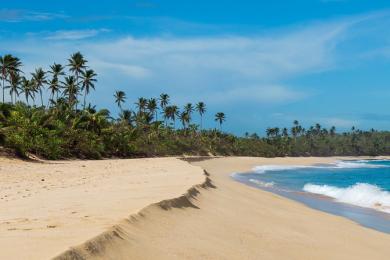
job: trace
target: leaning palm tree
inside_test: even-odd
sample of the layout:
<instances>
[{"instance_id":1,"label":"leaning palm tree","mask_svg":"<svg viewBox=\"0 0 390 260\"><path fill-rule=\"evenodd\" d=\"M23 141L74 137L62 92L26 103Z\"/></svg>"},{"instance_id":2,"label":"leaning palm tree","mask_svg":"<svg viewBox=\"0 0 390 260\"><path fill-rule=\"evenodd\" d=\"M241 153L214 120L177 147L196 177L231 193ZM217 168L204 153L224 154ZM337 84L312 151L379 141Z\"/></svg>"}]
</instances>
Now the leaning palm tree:
<instances>
[{"instance_id":1,"label":"leaning palm tree","mask_svg":"<svg viewBox=\"0 0 390 260\"><path fill-rule=\"evenodd\" d=\"M15 57L10 54L7 54L3 56L0 56L0 78L2 81L2 98L3 104L5 101L5 82L8 78L11 73L16 73L20 72L20 69L19 69L22 64L19 59Z\"/></svg>"},{"instance_id":2,"label":"leaning palm tree","mask_svg":"<svg viewBox=\"0 0 390 260\"><path fill-rule=\"evenodd\" d=\"M90 91L90 89L95 89L95 87L94 83L97 81L95 77L98 75L91 69L90 70L82 71L81 70L82 85L81 90L84 90L84 96L83 109L85 109L86 103L86 98Z\"/></svg>"},{"instance_id":3,"label":"leaning palm tree","mask_svg":"<svg viewBox=\"0 0 390 260\"><path fill-rule=\"evenodd\" d=\"M41 103L42 106L44 106L43 101L43 91L44 86L47 82L46 78L46 74L43 70L42 68L37 68L34 73L31 73L35 83L35 87L37 91L38 92L40 93Z\"/></svg>"},{"instance_id":4,"label":"leaning palm tree","mask_svg":"<svg viewBox=\"0 0 390 260\"><path fill-rule=\"evenodd\" d=\"M166 106L167 106L169 102L169 98L170 98L168 94L162 93L160 96L160 105L162 109L163 110L164 110Z\"/></svg>"},{"instance_id":5,"label":"leaning palm tree","mask_svg":"<svg viewBox=\"0 0 390 260\"><path fill-rule=\"evenodd\" d=\"M114 95L115 99L115 103L117 104L121 111L122 111L122 103L124 103L126 98L126 96L125 92L121 91L116 91Z\"/></svg>"},{"instance_id":6,"label":"leaning palm tree","mask_svg":"<svg viewBox=\"0 0 390 260\"><path fill-rule=\"evenodd\" d=\"M87 66L86 67L87 60L85 60L83 55L79 52L75 52L77 53L72 54L70 58L68 60L68 65L70 68L69 70L74 73L75 77L76 85L79 86L79 76L81 73ZM77 100L77 92L76 95L75 99ZM76 110L77 108L77 101L76 103Z\"/></svg>"},{"instance_id":7,"label":"leaning palm tree","mask_svg":"<svg viewBox=\"0 0 390 260\"><path fill-rule=\"evenodd\" d=\"M203 116L206 111L206 106L204 102L198 102L196 105L196 111L199 113L201 121L200 119L200 128L202 131Z\"/></svg>"},{"instance_id":8,"label":"leaning palm tree","mask_svg":"<svg viewBox=\"0 0 390 260\"><path fill-rule=\"evenodd\" d=\"M220 130L222 130L222 124L225 120L226 122L226 117L224 113L223 112L219 112L215 114L215 121L217 121L218 122L220 126Z\"/></svg>"}]
</instances>

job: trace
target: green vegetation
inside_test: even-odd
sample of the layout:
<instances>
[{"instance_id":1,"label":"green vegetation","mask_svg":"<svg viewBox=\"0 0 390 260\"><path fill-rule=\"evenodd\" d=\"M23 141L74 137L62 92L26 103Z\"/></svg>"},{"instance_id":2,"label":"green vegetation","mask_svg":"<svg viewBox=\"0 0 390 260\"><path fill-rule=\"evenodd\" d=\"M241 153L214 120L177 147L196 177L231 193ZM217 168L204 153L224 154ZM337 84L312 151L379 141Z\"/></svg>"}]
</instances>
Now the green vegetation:
<instances>
[{"instance_id":1,"label":"green vegetation","mask_svg":"<svg viewBox=\"0 0 390 260\"><path fill-rule=\"evenodd\" d=\"M11 55L0 56L0 80L3 96L0 105L0 145L15 150L21 155L32 153L50 159L68 158L72 157L83 158L161 156L188 154L195 155L221 155L276 156L293 156L366 155L390 155L390 132L362 131L353 128L350 132L338 134L335 128L325 129L318 124L306 130L296 120L290 129L267 128L267 137L262 138L255 134L246 134L242 138L221 131L226 118L225 114L221 112L215 114L214 118L216 125L216 129L203 129L203 120L207 110L205 102L199 102L194 106L189 102L182 109L171 103L169 95L164 93L157 98L138 98L135 110L126 109L128 98L125 92L119 90L114 92L113 99L121 111L118 118L113 118L107 109L98 110L88 102L88 96L95 87L97 74L91 69L81 53L74 53L69 59L66 66L54 63L47 72L40 67L28 77L20 71L22 65L19 59ZM199 119L199 125L193 122L194 115ZM5 103L6 91L11 102ZM46 105L44 101L44 95L48 97Z\"/></svg>"}]
</instances>

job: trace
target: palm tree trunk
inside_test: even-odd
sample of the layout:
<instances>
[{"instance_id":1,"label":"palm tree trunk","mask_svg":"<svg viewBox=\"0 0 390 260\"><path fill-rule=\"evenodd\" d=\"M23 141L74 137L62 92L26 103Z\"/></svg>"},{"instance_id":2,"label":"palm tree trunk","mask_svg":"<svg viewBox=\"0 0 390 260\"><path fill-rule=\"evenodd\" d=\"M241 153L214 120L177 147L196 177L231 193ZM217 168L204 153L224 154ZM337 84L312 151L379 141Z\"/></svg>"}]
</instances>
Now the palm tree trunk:
<instances>
[{"instance_id":1,"label":"palm tree trunk","mask_svg":"<svg viewBox=\"0 0 390 260\"><path fill-rule=\"evenodd\" d=\"M40 89L40 94L41 102L42 108L44 106L43 101L42 91Z\"/></svg>"},{"instance_id":2,"label":"palm tree trunk","mask_svg":"<svg viewBox=\"0 0 390 260\"><path fill-rule=\"evenodd\" d=\"M4 104L5 100L5 93L4 82L5 84L4 80L4 76L3 75L2 84L2 101Z\"/></svg>"},{"instance_id":3,"label":"palm tree trunk","mask_svg":"<svg viewBox=\"0 0 390 260\"><path fill-rule=\"evenodd\" d=\"M74 96L75 96L75 107L77 112L77 105L78 101L77 103L78 97L77 97L78 83L79 85L78 80L78 73L76 70L76 92Z\"/></svg>"},{"instance_id":4,"label":"palm tree trunk","mask_svg":"<svg viewBox=\"0 0 390 260\"><path fill-rule=\"evenodd\" d=\"M86 98L87 94L85 89L84 97L83 106L83 110L85 110L86 104Z\"/></svg>"}]
</instances>

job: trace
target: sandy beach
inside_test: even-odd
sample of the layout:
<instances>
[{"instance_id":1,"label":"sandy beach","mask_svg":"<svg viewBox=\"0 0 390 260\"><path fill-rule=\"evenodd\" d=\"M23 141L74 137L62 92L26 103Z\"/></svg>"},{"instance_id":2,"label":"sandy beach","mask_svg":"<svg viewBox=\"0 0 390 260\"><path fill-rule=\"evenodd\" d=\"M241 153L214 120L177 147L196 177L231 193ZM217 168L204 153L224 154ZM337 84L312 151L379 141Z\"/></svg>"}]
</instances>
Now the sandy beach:
<instances>
[{"instance_id":1,"label":"sandy beach","mask_svg":"<svg viewBox=\"0 0 390 260\"><path fill-rule=\"evenodd\" d=\"M230 173L248 171L256 165L269 164L283 164L306 165L332 162L338 158L271 158L229 157L187 162L173 158L122 160L47 162L41 163L22 162L17 160L0 159L0 207L0 219L1 243L0 259L48 259L56 256L60 259L387 259L390 254L390 235L359 226L347 219L311 209L301 204L270 193L246 186L231 179ZM203 168L208 172L208 177L204 175Z\"/></svg>"},{"instance_id":2,"label":"sandy beach","mask_svg":"<svg viewBox=\"0 0 390 260\"><path fill-rule=\"evenodd\" d=\"M152 159L80 161L29 162L0 158L0 255L0 259L49 259L66 250L71 246L77 245L104 232L120 221L137 212L147 205L166 199L177 197L184 193L195 183L201 183L204 179L203 170L175 158Z\"/></svg>"}]
</instances>

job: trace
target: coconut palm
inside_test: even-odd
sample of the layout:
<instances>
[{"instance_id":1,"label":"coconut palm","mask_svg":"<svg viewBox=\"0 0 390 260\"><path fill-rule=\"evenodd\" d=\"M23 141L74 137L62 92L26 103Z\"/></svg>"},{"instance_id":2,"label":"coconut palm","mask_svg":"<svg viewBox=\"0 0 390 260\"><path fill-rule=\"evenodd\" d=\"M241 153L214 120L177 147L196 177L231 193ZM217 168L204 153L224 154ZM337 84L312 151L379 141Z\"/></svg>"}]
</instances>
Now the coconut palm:
<instances>
[{"instance_id":1,"label":"coconut palm","mask_svg":"<svg viewBox=\"0 0 390 260\"><path fill-rule=\"evenodd\" d=\"M145 112L146 106L147 108L147 103L148 103L147 99L146 99L142 97L140 97L139 99L138 97L138 102L136 102L136 106L138 107L139 112Z\"/></svg>"},{"instance_id":2,"label":"coconut palm","mask_svg":"<svg viewBox=\"0 0 390 260\"><path fill-rule=\"evenodd\" d=\"M58 64L54 63L54 64L50 66L50 70L47 72L53 75L49 83L49 85L48 87L51 93L50 94L50 99L48 99L52 101L54 99L54 95L55 95L57 100L58 98L58 94L60 91L59 80L59 76L61 76L65 75L64 71L64 67L60 64Z\"/></svg>"},{"instance_id":3,"label":"coconut palm","mask_svg":"<svg viewBox=\"0 0 390 260\"><path fill-rule=\"evenodd\" d=\"M85 60L83 56L80 52L75 52L77 53L72 54L70 58L68 60L68 65L70 68L69 70L74 73L75 77L75 81L78 88L79 85L79 76L81 73L87 66L86 67L87 60ZM77 100L77 94L79 93L76 93L76 95L75 99ZM77 108L77 101L76 103L76 110Z\"/></svg>"},{"instance_id":4,"label":"coconut palm","mask_svg":"<svg viewBox=\"0 0 390 260\"><path fill-rule=\"evenodd\" d=\"M20 67L22 64L19 59L9 54L7 54L3 56L0 56L0 78L2 81L2 98L3 104L5 101L5 82L12 73L16 73L20 72Z\"/></svg>"},{"instance_id":5,"label":"coconut palm","mask_svg":"<svg viewBox=\"0 0 390 260\"><path fill-rule=\"evenodd\" d=\"M158 109L157 104L157 100L154 98L152 98L147 101L147 108L152 115L155 115L155 119L156 121L158 120L157 115L157 111Z\"/></svg>"},{"instance_id":6,"label":"coconut palm","mask_svg":"<svg viewBox=\"0 0 390 260\"><path fill-rule=\"evenodd\" d=\"M199 114L201 119L200 124L200 128L202 131L203 116L206 111L206 107L204 102L198 102L196 105L196 110Z\"/></svg>"},{"instance_id":7,"label":"coconut palm","mask_svg":"<svg viewBox=\"0 0 390 260\"><path fill-rule=\"evenodd\" d=\"M220 126L220 130L222 130L222 124L225 120L226 122L226 117L224 113L223 112L219 112L215 114L215 121L217 121L218 122Z\"/></svg>"},{"instance_id":8,"label":"coconut palm","mask_svg":"<svg viewBox=\"0 0 390 260\"><path fill-rule=\"evenodd\" d=\"M127 110L123 110L120 114L120 120L123 122L125 122L130 125L132 121L133 118L132 117L133 114L131 110L125 109Z\"/></svg>"},{"instance_id":9,"label":"coconut palm","mask_svg":"<svg viewBox=\"0 0 390 260\"><path fill-rule=\"evenodd\" d=\"M68 98L67 99L69 107L73 107L77 101L77 95L79 91L78 84L77 86L76 80L74 76L68 76L63 79L66 81L62 82L64 90L63 93L63 95Z\"/></svg>"},{"instance_id":10,"label":"coconut palm","mask_svg":"<svg viewBox=\"0 0 390 260\"><path fill-rule=\"evenodd\" d=\"M95 87L94 83L97 81L95 77L98 75L93 71L95 70L89 69L91 70L81 71L81 73L82 85L81 90L84 91L84 98L83 105L83 109L85 109L86 103L86 98L89 93L91 89L95 89Z\"/></svg>"},{"instance_id":11,"label":"coconut palm","mask_svg":"<svg viewBox=\"0 0 390 260\"><path fill-rule=\"evenodd\" d=\"M53 78L57 77L58 78L59 76L63 76L65 74L64 71L64 67L60 64L58 64L54 63L54 64L50 66L50 70L47 72L53 75Z\"/></svg>"},{"instance_id":12,"label":"coconut palm","mask_svg":"<svg viewBox=\"0 0 390 260\"><path fill-rule=\"evenodd\" d=\"M9 92L11 99L11 103L13 104L15 100L15 103L18 95L19 97L19 90L21 89L20 85L22 80L22 78L18 72L14 73L15 72L12 72L9 77L10 77L10 85L6 87L9 88Z\"/></svg>"},{"instance_id":13,"label":"coconut palm","mask_svg":"<svg viewBox=\"0 0 390 260\"><path fill-rule=\"evenodd\" d=\"M53 101L55 95L56 95L56 99L58 99L58 94L60 90L60 88L59 81L57 77L53 77L49 83L48 81L48 90L50 90L50 95L49 102L52 101Z\"/></svg>"},{"instance_id":14,"label":"coconut palm","mask_svg":"<svg viewBox=\"0 0 390 260\"><path fill-rule=\"evenodd\" d=\"M182 111L179 116L179 120L182 122L183 128L184 129L186 129L186 127L189 123L190 121L190 117L188 113L186 112L188 111Z\"/></svg>"},{"instance_id":15,"label":"coconut palm","mask_svg":"<svg viewBox=\"0 0 390 260\"><path fill-rule=\"evenodd\" d=\"M34 99L35 94L34 93L33 80L28 80L27 78L23 77L21 79L21 87L22 93L24 93L27 104L28 106L29 104L29 98Z\"/></svg>"},{"instance_id":16,"label":"coconut palm","mask_svg":"<svg viewBox=\"0 0 390 260\"><path fill-rule=\"evenodd\" d=\"M34 86L37 92L39 92L41 100L41 105L44 106L43 101L43 92L44 86L47 82L46 78L46 74L43 70L42 68L37 68L34 73L31 73L32 76L34 80L35 85Z\"/></svg>"},{"instance_id":17,"label":"coconut palm","mask_svg":"<svg viewBox=\"0 0 390 260\"><path fill-rule=\"evenodd\" d=\"M170 98L168 94L162 93L160 96L160 105L162 109L163 110L164 110L166 106L167 106L169 102L169 98Z\"/></svg>"},{"instance_id":18,"label":"coconut palm","mask_svg":"<svg viewBox=\"0 0 390 260\"><path fill-rule=\"evenodd\" d=\"M194 110L193 105L191 103L187 103L184 107L184 112L186 112L187 116L189 121L191 121L191 115Z\"/></svg>"},{"instance_id":19,"label":"coconut palm","mask_svg":"<svg viewBox=\"0 0 390 260\"><path fill-rule=\"evenodd\" d=\"M177 116L179 115L179 109L176 105L172 105L170 109L170 117L173 121L174 125L174 128L176 128L176 123L175 125L176 117Z\"/></svg>"},{"instance_id":20,"label":"coconut palm","mask_svg":"<svg viewBox=\"0 0 390 260\"><path fill-rule=\"evenodd\" d=\"M115 103L117 104L121 111L122 111L122 103L124 103L126 99L126 95L125 92L121 91L116 91L114 95L115 99Z\"/></svg>"}]
</instances>

